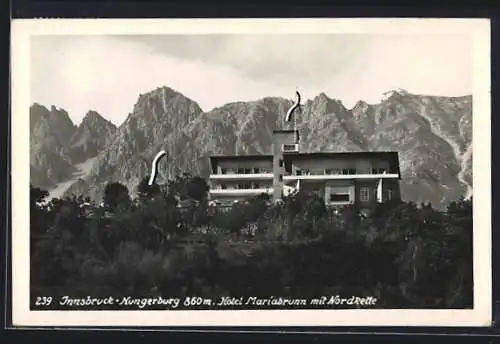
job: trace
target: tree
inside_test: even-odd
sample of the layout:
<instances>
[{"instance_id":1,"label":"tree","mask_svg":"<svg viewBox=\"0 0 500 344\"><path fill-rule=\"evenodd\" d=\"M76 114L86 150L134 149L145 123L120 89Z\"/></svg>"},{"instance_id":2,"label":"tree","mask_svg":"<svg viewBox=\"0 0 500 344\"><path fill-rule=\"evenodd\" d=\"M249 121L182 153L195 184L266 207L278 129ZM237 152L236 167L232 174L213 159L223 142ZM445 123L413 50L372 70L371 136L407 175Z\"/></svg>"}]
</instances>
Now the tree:
<instances>
[{"instance_id":1,"label":"tree","mask_svg":"<svg viewBox=\"0 0 500 344\"><path fill-rule=\"evenodd\" d=\"M126 186L118 182L114 182L107 184L104 194L104 198L103 200L105 205L112 211L116 210L119 207L127 207L130 203L129 191Z\"/></svg>"},{"instance_id":2,"label":"tree","mask_svg":"<svg viewBox=\"0 0 500 344\"><path fill-rule=\"evenodd\" d=\"M49 195L48 191L42 189L37 187L34 187L31 183L30 186L30 200L32 205L37 204L41 202Z\"/></svg>"},{"instance_id":3,"label":"tree","mask_svg":"<svg viewBox=\"0 0 500 344\"><path fill-rule=\"evenodd\" d=\"M471 307L473 302L473 215L472 198L468 200L462 198L457 201L450 203L446 210L447 216L447 232L448 250L449 254L448 259L447 270L453 274L454 278L451 282L452 291L456 291L449 298L447 302L456 307Z\"/></svg>"},{"instance_id":4,"label":"tree","mask_svg":"<svg viewBox=\"0 0 500 344\"><path fill-rule=\"evenodd\" d=\"M50 220L46 210L40 203L48 196L48 192L39 188L33 187L30 183L30 236L32 241L45 232L49 226Z\"/></svg>"},{"instance_id":5,"label":"tree","mask_svg":"<svg viewBox=\"0 0 500 344\"><path fill-rule=\"evenodd\" d=\"M142 199L150 199L159 194L161 190L158 184L154 183L151 185L149 185L149 176L144 177L139 183L137 187L138 196Z\"/></svg>"},{"instance_id":6,"label":"tree","mask_svg":"<svg viewBox=\"0 0 500 344\"><path fill-rule=\"evenodd\" d=\"M200 177L193 177L188 180L186 187L186 190L188 197L198 201L201 202L205 200L206 200L208 191L209 191L209 187L205 180L206 179L204 179Z\"/></svg>"},{"instance_id":7,"label":"tree","mask_svg":"<svg viewBox=\"0 0 500 344\"><path fill-rule=\"evenodd\" d=\"M71 279L78 279L78 272L84 252L90 246L89 234L85 227L86 225L86 219L81 207L84 198L75 197L59 200L57 209L50 209L51 216L47 218L48 222L47 224L48 228L36 238L32 238L31 257L31 277L34 284L39 287L41 285L63 287L65 283L69 283Z\"/></svg>"}]
</instances>

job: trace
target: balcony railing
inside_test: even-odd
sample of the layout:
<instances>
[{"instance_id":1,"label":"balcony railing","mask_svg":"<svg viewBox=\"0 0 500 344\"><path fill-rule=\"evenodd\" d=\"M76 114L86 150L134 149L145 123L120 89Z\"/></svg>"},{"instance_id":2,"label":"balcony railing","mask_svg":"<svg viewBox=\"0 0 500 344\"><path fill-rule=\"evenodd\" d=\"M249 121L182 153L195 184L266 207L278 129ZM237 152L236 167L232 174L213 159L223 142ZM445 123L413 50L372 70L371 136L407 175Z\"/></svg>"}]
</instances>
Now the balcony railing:
<instances>
[{"instance_id":1,"label":"balcony railing","mask_svg":"<svg viewBox=\"0 0 500 344\"><path fill-rule=\"evenodd\" d=\"M286 175L282 178L287 181L292 180L327 180L360 179L395 179L399 178L399 174L389 173L383 174L310 174L302 175L304 174L298 175Z\"/></svg>"},{"instance_id":2,"label":"balcony railing","mask_svg":"<svg viewBox=\"0 0 500 344\"><path fill-rule=\"evenodd\" d=\"M246 174L233 173L229 174L212 174L210 175L210 179L215 180L220 180L249 179L272 179L273 177L273 173L252 173Z\"/></svg>"},{"instance_id":3,"label":"balcony railing","mask_svg":"<svg viewBox=\"0 0 500 344\"><path fill-rule=\"evenodd\" d=\"M322 180L329 179L333 180L338 179L390 179L399 178L399 174L385 171L382 169L374 169L370 171L356 171L356 169L348 168L344 169L306 170L295 170L293 174L289 173L284 173L284 180ZM242 169L242 171L237 171L234 169L227 171L223 171L215 174L211 174L209 178L212 180L266 180L273 179L273 175L272 171L266 170L255 173L255 169ZM254 172L250 173L246 170L251 170Z\"/></svg>"},{"instance_id":4,"label":"balcony railing","mask_svg":"<svg viewBox=\"0 0 500 344\"><path fill-rule=\"evenodd\" d=\"M270 194L274 193L272 188L258 188L256 189L210 189L209 193L212 195L217 196L217 195L224 196L229 196L233 195L237 196L242 195L259 195L265 193Z\"/></svg>"}]
</instances>

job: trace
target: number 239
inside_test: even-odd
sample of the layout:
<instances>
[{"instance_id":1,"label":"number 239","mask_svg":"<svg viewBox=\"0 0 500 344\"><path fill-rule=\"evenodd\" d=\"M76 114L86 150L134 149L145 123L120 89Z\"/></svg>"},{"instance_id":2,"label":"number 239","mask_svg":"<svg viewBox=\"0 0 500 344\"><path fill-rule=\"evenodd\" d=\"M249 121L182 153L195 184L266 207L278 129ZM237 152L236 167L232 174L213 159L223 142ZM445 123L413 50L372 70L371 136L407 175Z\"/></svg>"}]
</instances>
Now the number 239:
<instances>
[{"instance_id":1,"label":"number 239","mask_svg":"<svg viewBox=\"0 0 500 344\"><path fill-rule=\"evenodd\" d=\"M36 306L46 306L50 305L52 301L52 297L37 297L35 303Z\"/></svg>"}]
</instances>

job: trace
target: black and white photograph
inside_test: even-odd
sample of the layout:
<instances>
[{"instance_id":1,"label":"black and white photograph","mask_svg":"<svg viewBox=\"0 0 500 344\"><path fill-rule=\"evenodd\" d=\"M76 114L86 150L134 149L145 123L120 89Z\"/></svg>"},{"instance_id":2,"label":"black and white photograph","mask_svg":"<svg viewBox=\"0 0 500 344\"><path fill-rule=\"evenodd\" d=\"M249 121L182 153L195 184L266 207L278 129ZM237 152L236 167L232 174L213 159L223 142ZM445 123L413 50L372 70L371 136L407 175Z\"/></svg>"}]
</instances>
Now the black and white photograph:
<instances>
[{"instance_id":1,"label":"black and white photograph","mask_svg":"<svg viewBox=\"0 0 500 344\"><path fill-rule=\"evenodd\" d=\"M490 59L489 21L484 19L394 19L98 20L40 20L13 22L12 101L13 309L19 325L165 326L174 325L280 325L287 326L352 325L487 326L491 322Z\"/></svg>"}]
</instances>

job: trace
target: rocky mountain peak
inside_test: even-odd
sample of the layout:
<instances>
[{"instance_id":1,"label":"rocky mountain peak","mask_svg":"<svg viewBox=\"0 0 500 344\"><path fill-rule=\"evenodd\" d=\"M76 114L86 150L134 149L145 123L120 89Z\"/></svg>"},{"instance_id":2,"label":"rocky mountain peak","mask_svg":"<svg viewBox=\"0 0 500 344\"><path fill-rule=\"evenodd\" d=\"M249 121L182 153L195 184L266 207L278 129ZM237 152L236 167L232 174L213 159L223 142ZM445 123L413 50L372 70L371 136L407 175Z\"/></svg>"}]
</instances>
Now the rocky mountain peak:
<instances>
[{"instance_id":1,"label":"rocky mountain peak","mask_svg":"<svg viewBox=\"0 0 500 344\"><path fill-rule=\"evenodd\" d=\"M320 94L316 96L313 100L315 102L327 102L332 100L331 98L327 96L324 92L321 92Z\"/></svg>"},{"instance_id":2,"label":"rocky mountain peak","mask_svg":"<svg viewBox=\"0 0 500 344\"><path fill-rule=\"evenodd\" d=\"M335 114L339 115L344 114L349 111L347 109L340 100L328 97L325 93L322 92L317 96L313 98L312 102L308 104L310 108L311 114L312 116L316 116L320 114Z\"/></svg>"},{"instance_id":3,"label":"rocky mountain peak","mask_svg":"<svg viewBox=\"0 0 500 344\"><path fill-rule=\"evenodd\" d=\"M172 88L165 86L162 87L159 87L149 92L142 94L140 94L136 103L136 106L144 106L151 102L160 101L164 103L167 103L175 100L180 101L184 101L195 102L188 98L181 93Z\"/></svg>"},{"instance_id":4,"label":"rocky mountain peak","mask_svg":"<svg viewBox=\"0 0 500 344\"><path fill-rule=\"evenodd\" d=\"M154 123L163 126L178 120L184 125L193 119L193 117L203 112L197 103L179 92L169 87L164 86L147 93L140 95L135 105L132 114L128 117L135 120L131 122L125 121L130 124L135 121L139 125L144 125L149 126ZM184 118L175 118L180 115ZM150 124L143 123L148 120Z\"/></svg>"},{"instance_id":5,"label":"rocky mountain peak","mask_svg":"<svg viewBox=\"0 0 500 344\"><path fill-rule=\"evenodd\" d=\"M76 127L66 111L63 109L58 109L56 106L52 105L49 110L45 107L35 102L30 108L30 131L32 135L40 135L44 136L49 135L55 135L59 140L66 141L75 133ZM49 131L52 134L44 134ZM38 134L34 133L38 131Z\"/></svg>"},{"instance_id":6,"label":"rocky mountain peak","mask_svg":"<svg viewBox=\"0 0 500 344\"><path fill-rule=\"evenodd\" d=\"M370 104L365 101L361 100L360 100L358 101L357 101L352 109L353 111L358 110L366 109Z\"/></svg>"},{"instance_id":7,"label":"rocky mountain peak","mask_svg":"<svg viewBox=\"0 0 500 344\"><path fill-rule=\"evenodd\" d=\"M71 147L71 155L75 163L76 162L83 162L92 157L94 157L109 143L116 132L117 128L113 123L107 120L97 112L93 110L89 110L86 114L74 134L71 138L69 144Z\"/></svg>"},{"instance_id":8,"label":"rocky mountain peak","mask_svg":"<svg viewBox=\"0 0 500 344\"><path fill-rule=\"evenodd\" d=\"M91 110L87 112L79 126L79 127L90 128L97 128L105 126L106 127L116 128L116 126L111 122L107 120L97 112L93 110Z\"/></svg>"},{"instance_id":9,"label":"rocky mountain peak","mask_svg":"<svg viewBox=\"0 0 500 344\"><path fill-rule=\"evenodd\" d=\"M33 111L43 112L48 113L48 109L44 106L36 102L35 102L30 106L30 110Z\"/></svg>"},{"instance_id":10,"label":"rocky mountain peak","mask_svg":"<svg viewBox=\"0 0 500 344\"><path fill-rule=\"evenodd\" d=\"M411 96L413 95L406 90L401 88L397 88L383 93L382 98L382 102L389 100L398 100L404 97Z\"/></svg>"}]
</instances>

